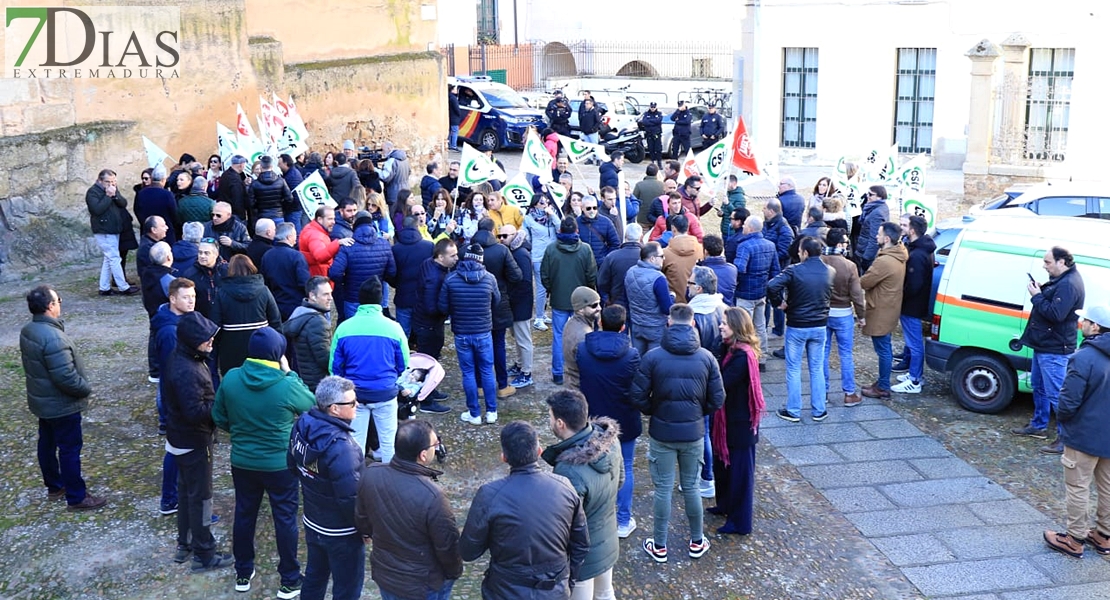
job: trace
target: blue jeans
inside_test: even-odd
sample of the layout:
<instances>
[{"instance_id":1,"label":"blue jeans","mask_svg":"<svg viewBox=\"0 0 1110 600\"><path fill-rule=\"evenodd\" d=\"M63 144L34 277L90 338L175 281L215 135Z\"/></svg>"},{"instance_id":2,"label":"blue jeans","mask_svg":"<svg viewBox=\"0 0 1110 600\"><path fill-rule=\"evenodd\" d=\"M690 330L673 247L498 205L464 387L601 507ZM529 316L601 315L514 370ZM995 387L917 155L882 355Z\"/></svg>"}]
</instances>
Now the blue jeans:
<instances>
[{"instance_id":1,"label":"blue jeans","mask_svg":"<svg viewBox=\"0 0 1110 600\"><path fill-rule=\"evenodd\" d=\"M713 454L710 436L710 415L705 415L704 422L705 434L703 438L703 463L701 471L701 479L708 481L713 481Z\"/></svg>"},{"instance_id":2,"label":"blue jeans","mask_svg":"<svg viewBox=\"0 0 1110 600\"><path fill-rule=\"evenodd\" d=\"M177 463L173 456L169 453L165 451L163 459L163 469L160 508L167 509L177 506L179 502L177 480L178 482L178 470Z\"/></svg>"},{"instance_id":3,"label":"blue jeans","mask_svg":"<svg viewBox=\"0 0 1110 600\"><path fill-rule=\"evenodd\" d=\"M914 382L920 383L923 378L924 360L924 342L922 334L921 319L900 314L900 322L907 353L909 357L909 375Z\"/></svg>"},{"instance_id":4,"label":"blue jeans","mask_svg":"<svg viewBox=\"0 0 1110 600\"><path fill-rule=\"evenodd\" d=\"M425 592L424 600L449 600L453 586L457 580L453 579L447 579L439 590L429 590ZM412 596L401 597L388 592L379 586L380 595L382 600L409 600L416 597Z\"/></svg>"},{"instance_id":5,"label":"blue jeans","mask_svg":"<svg viewBox=\"0 0 1110 600\"><path fill-rule=\"evenodd\" d=\"M766 303L765 315L767 323L772 325L772 333L780 336L784 335L785 319L785 314L781 309L772 306L770 302Z\"/></svg>"},{"instance_id":6,"label":"blue jeans","mask_svg":"<svg viewBox=\"0 0 1110 600\"><path fill-rule=\"evenodd\" d=\"M382 281L382 301L381 305L383 309L383 312L388 311L389 305L389 295L390 287L386 282ZM348 314L353 317L354 313L353 312Z\"/></svg>"},{"instance_id":7,"label":"blue jeans","mask_svg":"<svg viewBox=\"0 0 1110 600\"><path fill-rule=\"evenodd\" d=\"M66 490L66 500L69 505L80 504L86 497L86 486L81 474L81 459L80 455L83 443L81 414L78 412L68 416L49 419L39 419L38 460L45 485L49 491Z\"/></svg>"},{"instance_id":8,"label":"blue jeans","mask_svg":"<svg viewBox=\"0 0 1110 600\"><path fill-rule=\"evenodd\" d=\"M451 149L457 149L457 141L459 129L459 126L455 125L449 127L449 142L448 147Z\"/></svg>"},{"instance_id":9,"label":"blue jeans","mask_svg":"<svg viewBox=\"0 0 1110 600\"><path fill-rule=\"evenodd\" d=\"M829 361L833 339L835 338L839 357L842 391L846 394L855 394L857 390L854 378L854 334L855 320L853 316L829 317L826 329L824 372L827 390L831 383L829 375Z\"/></svg>"},{"instance_id":10,"label":"blue jeans","mask_svg":"<svg viewBox=\"0 0 1110 600\"><path fill-rule=\"evenodd\" d=\"M570 312L552 308L553 317L552 330L553 334L552 357L552 376L562 376L564 372L564 366L562 346L563 336L563 332L566 324L574 313Z\"/></svg>"},{"instance_id":11,"label":"blue jeans","mask_svg":"<svg viewBox=\"0 0 1110 600\"><path fill-rule=\"evenodd\" d=\"M493 361L497 386L498 389L502 389L508 386L507 363L506 338L506 329L497 329L492 332L493 348Z\"/></svg>"},{"instance_id":12,"label":"blue jeans","mask_svg":"<svg viewBox=\"0 0 1110 600\"><path fill-rule=\"evenodd\" d=\"M890 378L892 371L892 363L893 359L892 352L891 335L887 334L883 336L871 336L873 347L878 359L879 374L877 384L877 389L889 391L891 389Z\"/></svg>"},{"instance_id":13,"label":"blue jeans","mask_svg":"<svg viewBox=\"0 0 1110 600\"><path fill-rule=\"evenodd\" d=\"M1047 428L1051 412L1055 412L1065 376L1069 355L1050 354L1034 351L1030 381L1033 393L1034 407L1034 413L1030 425L1035 428L1042 429ZM1057 434L1060 430L1059 421L1057 423Z\"/></svg>"},{"instance_id":14,"label":"blue jeans","mask_svg":"<svg viewBox=\"0 0 1110 600\"><path fill-rule=\"evenodd\" d=\"M699 491L698 478L703 452L701 439L690 442L662 442L649 437L649 470L654 487L653 524L653 537L656 547L666 547L674 484L676 463L683 495L686 515L689 521L691 541L699 541L703 539L702 527L703 523L703 507Z\"/></svg>"},{"instance_id":15,"label":"blue jeans","mask_svg":"<svg viewBox=\"0 0 1110 600\"><path fill-rule=\"evenodd\" d=\"M533 260L533 275L534 297L534 317L539 319L544 317L547 298L547 292L542 283L541 268L542 264L542 260Z\"/></svg>"},{"instance_id":16,"label":"blue jeans","mask_svg":"<svg viewBox=\"0 0 1110 600\"><path fill-rule=\"evenodd\" d=\"M356 314L359 304L358 302L352 302L342 301L344 320L351 318Z\"/></svg>"},{"instance_id":17,"label":"blue jeans","mask_svg":"<svg viewBox=\"0 0 1110 600\"><path fill-rule=\"evenodd\" d=\"M797 328L788 326L785 331L785 345L787 396L786 411L796 417L800 415L802 399L802 384L801 375L802 355L805 351L810 380L811 404L814 416L826 412L826 401L825 394L826 386L824 373L825 365L825 357L826 327Z\"/></svg>"},{"instance_id":18,"label":"blue jeans","mask_svg":"<svg viewBox=\"0 0 1110 600\"><path fill-rule=\"evenodd\" d=\"M306 565L300 599L305 600L324 600L329 578L333 581L333 600L356 600L361 597L365 573L365 545L360 534L334 537L326 536L306 527L305 536L307 551Z\"/></svg>"},{"instance_id":19,"label":"blue jeans","mask_svg":"<svg viewBox=\"0 0 1110 600\"><path fill-rule=\"evenodd\" d=\"M480 371L485 403L487 412L497 412L497 391L493 365L493 344L491 332L481 334L455 334L456 351L459 368L462 375L466 403L471 416L480 416L482 412L478 399L478 386L476 373Z\"/></svg>"},{"instance_id":20,"label":"blue jeans","mask_svg":"<svg viewBox=\"0 0 1110 600\"><path fill-rule=\"evenodd\" d=\"M397 417L398 405L397 398L386 401L374 403L359 403L356 407L356 415L351 425L354 430L353 435L365 454L368 447L367 440L370 418L374 421L379 447L373 454L384 463L389 463L393 457L396 434L398 426Z\"/></svg>"},{"instance_id":21,"label":"blue jeans","mask_svg":"<svg viewBox=\"0 0 1110 600\"><path fill-rule=\"evenodd\" d=\"M414 308L400 308L398 307L395 314L397 322L401 327L407 339L411 337L413 312Z\"/></svg>"},{"instance_id":22,"label":"blue jeans","mask_svg":"<svg viewBox=\"0 0 1110 600\"><path fill-rule=\"evenodd\" d=\"M300 210L289 213L284 219L285 221L293 224L297 233L298 240L303 226L302 223L304 213Z\"/></svg>"},{"instance_id":23,"label":"blue jeans","mask_svg":"<svg viewBox=\"0 0 1110 600\"><path fill-rule=\"evenodd\" d=\"M625 473L625 479L624 484L619 489L617 495L617 521L618 525L627 525L631 517L631 511L634 487L634 473L633 466L636 442L635 438L626 442L621 442L621 449Z\"/></svg>"},{"instance_id":24,"label":"blue jeans","mask_svg":"<svg viewBox=\"0 0 1110 600\"><path fill-rule=\"evenodd\" d=\"M235 496L235 510L233 530L233 549L237 577L248 578L254 570L255 549L254 544L258 514L264 494L268 496L275 530L275 539L279 557L278 571L283 585L295 585L301 582L301 572L297 554L299 533L297 520L299 503L299 481L291 470L267 472L237 468L233 466L232 473Z\"/></svg>"}]
</instances>

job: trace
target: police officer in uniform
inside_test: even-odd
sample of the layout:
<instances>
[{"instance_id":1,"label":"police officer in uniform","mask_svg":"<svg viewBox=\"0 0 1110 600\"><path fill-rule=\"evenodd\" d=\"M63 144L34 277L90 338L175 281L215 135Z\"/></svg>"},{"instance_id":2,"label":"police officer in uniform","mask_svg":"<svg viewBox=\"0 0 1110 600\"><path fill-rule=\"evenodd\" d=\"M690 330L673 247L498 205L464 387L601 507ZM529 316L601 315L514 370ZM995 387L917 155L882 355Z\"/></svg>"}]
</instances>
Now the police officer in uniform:
<instances>
[{"instance_id":1,"label":"police officer in uniform","mask_svg":"<svg viewBox=\"0 0 1110 600\"><path fill-rule=\"evenodd\" d=\"M701 132L705 147L724 137L726 132L726 124L724 118L716 112L716 107L713 102L708 105L708 111L701 121Z\"/></svg>"},{"instance_id":2,"label":"police officer in uniform","mask_svg":"<svg viewBox=\"0 0 1110 600\"><path fill-rule=\"evenodd\" d=\"M647 143L648 154L652 163L654 163L660 168L662 168L662 147L661 143L663 114L658 110L656 102L651 102L649 106L649 110L640 116L639 121L640 127L644 130Z\"/></svg>"},{"instance_id":3,"label":"police officer in uniform","mask_svg":"<svg viewBox=\"0 0 1110 600\"><path fill-rule=\"evenodd\" d=\"M677 110L670 116L674 124L672 135L672 157L676 159L682 159L691 148L691 125L693 116L686 106L684 100L679 100Z\"/></svg>"},{"instance_id":4,"label":"police officer in uniform","mask_svg":"<svg viewBox=\"0 0 1110 600\"><path fill-rule=\"evenodd\" d=\"M569 103L563 95L562 90L555 90L555 96L549 103L545 111L545 113L549 121L551 129L561 135L570 136L571 132L569 121L572 113Z\"/></svg>"}]
</instances>

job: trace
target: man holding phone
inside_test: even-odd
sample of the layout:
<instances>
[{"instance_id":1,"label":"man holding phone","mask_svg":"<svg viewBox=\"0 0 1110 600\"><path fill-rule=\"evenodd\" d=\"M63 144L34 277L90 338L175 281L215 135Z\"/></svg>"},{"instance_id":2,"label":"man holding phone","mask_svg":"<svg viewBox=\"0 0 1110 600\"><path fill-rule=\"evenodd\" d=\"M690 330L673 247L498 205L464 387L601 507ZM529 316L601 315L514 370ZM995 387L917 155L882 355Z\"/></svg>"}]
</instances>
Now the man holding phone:
<instances>
[{"instance_id":1,"label":"man holding phone","mask_svg":"<svg viewBox=\"0 0 1110 600\"><path fill-rule=\"evenodd\" d=\"M1051 411L1055 412L1066 371L1069 356L1076 351L1078 317L1075 312L1083 307L1085 298L1084 284L1073 257L1066 249L1057 246L1045 252L1042 265L1051 278L1045 284L1038 284L1030 274L1027 290L1031 297L1032 310L1020 342L1033 349L1030 379L1033 393L1034 413L1029 424L1023 427L1010 429L1012 434L1047 440L1047 428ZM1060 454L1064 451L1058 434L1054 441L1040 449L1043 454ZM1057 422L1057 435L1061 428Z\"/></svg>"}]
</instances>

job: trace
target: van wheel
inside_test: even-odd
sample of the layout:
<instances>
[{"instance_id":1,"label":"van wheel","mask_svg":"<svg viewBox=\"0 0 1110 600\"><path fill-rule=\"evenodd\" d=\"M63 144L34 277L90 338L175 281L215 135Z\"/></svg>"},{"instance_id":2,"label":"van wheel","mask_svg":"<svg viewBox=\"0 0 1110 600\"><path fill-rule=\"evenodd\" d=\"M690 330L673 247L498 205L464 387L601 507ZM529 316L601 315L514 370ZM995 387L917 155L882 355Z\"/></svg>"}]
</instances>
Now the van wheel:
<instances>
[{"instance_id":1,"label":"van wheel","mask_svg":"<svg viewBox=\"0 0 1110 600\"><path fill-rule=\"evenodd\" d=\"M951 387L960 405L967 410L978 413L993 414L1000 412L1011 403L1017 386L1016 374L1009 364L996 356L985 354L969 354L958 360L952 368Z\"/></svg>"},{"instance_id":2,"label":"van wheel","mask_svg":"<svg viewBox=\"0 0 1110 600\"><path fill-rule=\"evenodd\" d=\"M497 133L492 129L487 129L482 131L478 138L479 142L479 146L490 146L496 151L499 149L500 145Z\"/></svg>"}]
</instances>

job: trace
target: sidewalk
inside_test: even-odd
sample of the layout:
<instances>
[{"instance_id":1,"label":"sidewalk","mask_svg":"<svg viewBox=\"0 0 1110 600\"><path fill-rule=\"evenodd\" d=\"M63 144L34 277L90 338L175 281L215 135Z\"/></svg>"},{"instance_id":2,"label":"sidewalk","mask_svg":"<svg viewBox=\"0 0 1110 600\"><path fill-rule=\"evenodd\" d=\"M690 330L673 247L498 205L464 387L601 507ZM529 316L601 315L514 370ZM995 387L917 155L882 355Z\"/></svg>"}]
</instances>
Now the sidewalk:
<instances>
[{"instance_id":1,"label":"sidewalk","mask_svg":"<svg viewBox=\"0 0 1110 600\"><path fill-rule=\"evenodd\" d=\"M1109 598L1110 564L1088 547L1081 561L1047 549L1042 538L1043 530L1064 526L1003 489L878 400L867 399L859 406L845 409L841 392L830 394L827 420L819 424L809 420L810 410L804 409L802 423L788 423L773 414L786 402L785 361L770 358L763 380L768 409L761 423L761 440L772 445L838 510L927 597L1021 600L1060 598L1073 600ZM809 407L808 372L803 368L803 406ZM839 388L839 374L832 370L833 389Z\"/></svg>"}]
</instances>

